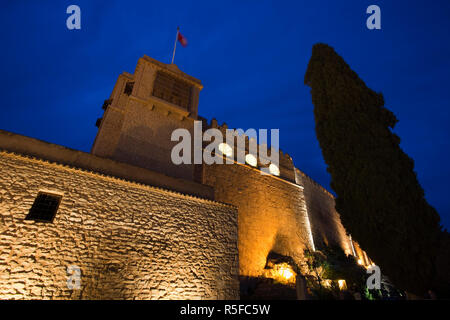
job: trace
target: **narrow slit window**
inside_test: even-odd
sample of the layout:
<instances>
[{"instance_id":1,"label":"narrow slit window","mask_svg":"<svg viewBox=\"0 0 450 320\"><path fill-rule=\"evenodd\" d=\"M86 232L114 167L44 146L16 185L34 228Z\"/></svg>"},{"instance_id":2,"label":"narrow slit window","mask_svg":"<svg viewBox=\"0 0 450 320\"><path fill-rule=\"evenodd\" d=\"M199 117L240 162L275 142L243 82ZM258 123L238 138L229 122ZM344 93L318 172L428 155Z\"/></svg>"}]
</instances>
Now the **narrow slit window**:
<instances>
[{"instance_id":1,"label":"narrow slit window","mask_svg":"<svg viewBox=\"0 0 450 320\"><path fill-rule=\"evenodd\" d=\"M60 195L51 194L49 193L39 192L28 214L24 220L32 220L42 222L52 222L55 216L62 198Z\"/></svg>"},{"instance_id":2,"label":"narrow slit window","mask_svg":"<svg viewBox=\"0 0 450 320\"><path fill-rule=\"evenodd\" d=\"M127 82L125 86L124 93L129 96L130 95L131 95L134 85L134 82Z\"/></svg>"}]
</instances>

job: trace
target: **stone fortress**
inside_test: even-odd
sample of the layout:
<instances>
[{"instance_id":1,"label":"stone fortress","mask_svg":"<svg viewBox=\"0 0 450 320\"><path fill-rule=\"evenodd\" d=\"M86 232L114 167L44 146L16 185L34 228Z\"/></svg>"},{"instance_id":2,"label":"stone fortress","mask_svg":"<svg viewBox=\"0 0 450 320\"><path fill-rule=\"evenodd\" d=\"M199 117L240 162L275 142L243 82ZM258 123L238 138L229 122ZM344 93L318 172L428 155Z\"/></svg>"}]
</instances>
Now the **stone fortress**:
<instances>
[{"instance_id":1,"label":"stone fortress","mask_svg":"<svg viewBox=\"0 0 450 320\"><path fill-rule=\"evenodd\" d=\"M119 76L109 99L103 104L104 116L96 121L99 129L90 154L4 131L0 131L0 291L1 299L240 299L239 279L243 277L266 277L269 254L273 252L291 259L300 269L305 268L303 252L306 247L313 251L324 245L339 245L348 255L354 255L365 267L372 263L363 250L347 234L334 207L334 199L331 194L294 166L292 158L280 150L278 173L261 175L261 163L251 163L174 165L171 160L171 149L177 142L170 141L173 129L184 128L192 132L196 120L203 121L203 129L216 128L224 132L228 126L219 124L214 119L209 122L198 115L198 102L202 85L200 81L182 72L173 64L168 65L145 56L139 59L134 74L124 73ZM79 287L71 287L74 275L79 277ZM80 274L72 273L74 265ZM235 146L231 158L238 152Z\"/></svg>"}]
</instances>

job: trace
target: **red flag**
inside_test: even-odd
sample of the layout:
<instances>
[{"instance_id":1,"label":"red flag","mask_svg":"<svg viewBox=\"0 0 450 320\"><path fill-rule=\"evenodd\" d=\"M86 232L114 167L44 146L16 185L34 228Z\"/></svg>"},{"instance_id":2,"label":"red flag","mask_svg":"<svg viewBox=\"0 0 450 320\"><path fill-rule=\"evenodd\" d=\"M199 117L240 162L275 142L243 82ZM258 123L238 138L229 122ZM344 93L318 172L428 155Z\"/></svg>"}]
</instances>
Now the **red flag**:
<instances>
[{"instance_id":1,"label":"red flag","mask_svg":"<svg viewBox=\"0 0 450 320\"><path fill-rule=\"evenodd\" d=\"M187 39L178 31L178 40L184 48L185 47L186 47L188 43Z\"/></svg>"}]
</instances>

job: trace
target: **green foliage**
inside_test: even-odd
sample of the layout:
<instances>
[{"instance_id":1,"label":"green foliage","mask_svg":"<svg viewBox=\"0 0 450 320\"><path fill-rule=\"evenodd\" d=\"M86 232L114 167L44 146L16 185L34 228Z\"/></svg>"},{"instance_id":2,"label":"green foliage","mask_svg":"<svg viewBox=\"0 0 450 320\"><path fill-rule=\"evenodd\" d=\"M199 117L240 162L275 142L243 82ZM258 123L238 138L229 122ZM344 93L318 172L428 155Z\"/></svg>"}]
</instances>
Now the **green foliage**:
<instances>
[{"instance_id":1,"label":"green foliage","mask_svg":"<svg viewBox=\"0 0 450 320\"><path fill-rule=\"evenodd\" d=\"M310 251L309 249L305 249L304 254L309 269L316 277L318 281L318 286L312 284L311 291L317 296L325 296L331 294L335 296L340 292L339 288L337 286L336 280L346 280L347 286L350 291L364 293L367 275L365 269L358 264L353 256L347 256L339 246L324 246L321 251ZM321 284L323 279L335 280L332 284L332 288L323 288Z\"/></svg>"},{"instance_id":2,"label":"green foliage","mask_svg":"<svg viewBox=\"0 0 450 320\"><path fill-rule=\"evenodd\" d=\"M372 292L371 291L373 290L370 290L366 287L364 290L364 295L365 299L370 300L375 300L375 298Z\"/></svg>"},{"instance_id":3,"label":"green foliage","mask_svg":"<svg viewBox=\"0 0 450 320\"><path fill-rule=\"evenodd\" d=\"M357 264L356 259L352 256L347 256L341 248L337 246L330 246L332 247L325 246L322 250L327 258L327 264L325 269L324 276L328 279L334 280L345 279L349 286L356 287L357 291L361 291L365 285L367 276L366 271L364 268Z\"/></svg>"},{"instance_id":4,"label":"green foliage","mask_svg":"<svg viewBox=\"0 0 450 320\"><path fill-rule=\"evenodd\" d=\"M316 133L328 171L331 175L331 186L337 195L336 207L346 228L397 287L422 295L435 283L436 263L435 258L439 247L440 221L439 215L425 200L423 190L419 184L414 169L414 162L399 148L400 138L391 131L397 122L395 115L384 107L384 99L382 95L371 90L332 48L324 44L317 44L313 47L312 54L305 76L305 84L311 87L311 91L316 125Z\"/></svg>"},{"instance_id":5,"label":"green foliage","mask_svg":"<svg viewBox=\"0 0 450 320\"><path fill-rule=\"evenodd\" d=\"M314 274L317 279L320 288L321 286L321 282L323 278L323 272L324 274L326 267L327 269L327 259L325 255L320 251L312 251L308 249L304 249L304 256L306 260L306 262L310 272Z\"/></svg>"}]
</instances>

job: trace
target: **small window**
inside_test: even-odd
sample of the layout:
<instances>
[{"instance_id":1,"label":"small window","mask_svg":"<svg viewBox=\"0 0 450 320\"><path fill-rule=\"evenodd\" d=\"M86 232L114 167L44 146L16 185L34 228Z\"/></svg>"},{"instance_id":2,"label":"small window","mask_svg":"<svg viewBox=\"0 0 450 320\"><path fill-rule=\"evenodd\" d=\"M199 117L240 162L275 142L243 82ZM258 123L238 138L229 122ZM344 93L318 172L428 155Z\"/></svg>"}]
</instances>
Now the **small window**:
<instances>
[{"instance_id":1,"label":"small window","mask_svg":"<svg viewBox=\"0 0 450 320\"><path fill-rule=\"evenodd\" d=\"M124 93L129 96L130 95L131 95L134 85L134 82L127 82L125 86Z\"/></svg>"},{"instance_id":2,"label":"small window","mask_svg":"<svg viewBox=\"0 0 450 320\"><path fill-rule=\"evenodd\" d=\"M58 209L60 202L62 197L58 195L40 192L37 196L28 214L24 220L31 220L43 222L52 222Z\"/></svg>"}]
</instances>

